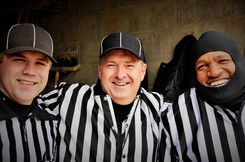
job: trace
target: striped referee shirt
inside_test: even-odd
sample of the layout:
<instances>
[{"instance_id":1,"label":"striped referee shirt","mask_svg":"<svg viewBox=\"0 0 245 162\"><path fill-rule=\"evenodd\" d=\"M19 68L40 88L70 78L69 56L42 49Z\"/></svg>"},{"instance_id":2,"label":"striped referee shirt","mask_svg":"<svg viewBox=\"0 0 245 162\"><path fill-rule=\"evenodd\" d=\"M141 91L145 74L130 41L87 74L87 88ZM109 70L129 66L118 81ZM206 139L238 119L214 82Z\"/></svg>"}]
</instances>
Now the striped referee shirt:
<instances>
[{"instance_id":1,"label":"striped referee shirt","mask_svg":"<svg viewBox=\"0 0 245 162\"><path fill-rule=\"evenodd\" d=\"M177 161L210 162L245 162L245 109L244 103L238 112L233 112L227 109L217 106L212 106L200 99L196 94L195 88L193 88L186 92L179 97L178 101L167 107L163 112L163 117L162 117L164 128L163 132L168 132L169 135L162 134L165 139L161 146L161 161ZM171 152L171 154L167 153Z\"/></svg>"},{"instance_id":2,"label":"striped referee shirt","mask_svg":"<svg viewBox=\"0 0 245 162\"><path fill-rule=\"evenodd\" d=\"M56 117L50 114L45 110L38 107L36 101L31 112L23 113L24 109L23 105L16 104L0 92L0 162L34 162L55 161L56 156L57 152L56 140L57 136L57 127L58 121Z\"/></svg>"},{"instance_id":3,"label":"striped referee shirt","mask_svg":"<svg viewBox=\"0 0 245 162\"><path fill-rule=\"evenodd\" d=\"M163 105L163 100L162 96L156 93L148 93L142 87L134 102L131 110L126 121L123 125L124 138L123 138L122 147L118 147L118 143L119 135L111 99L108 95L102 91L100 84L95 85L90 87L86 85L78 84L71 84L61 83L58 88L43 96L39 101L42 105L47 106L52 110L55 115L60 115L61 121L58 127L61 138L60 145L58 152L59 162L65 162L73 161L80 162L111 162L120 161L125 162L129 161L146 162L152 162L157 161L158 154L159 138L160 107ZM120 152L119 159L116 159L118 151Z\"/></svg>"}]
</instances>

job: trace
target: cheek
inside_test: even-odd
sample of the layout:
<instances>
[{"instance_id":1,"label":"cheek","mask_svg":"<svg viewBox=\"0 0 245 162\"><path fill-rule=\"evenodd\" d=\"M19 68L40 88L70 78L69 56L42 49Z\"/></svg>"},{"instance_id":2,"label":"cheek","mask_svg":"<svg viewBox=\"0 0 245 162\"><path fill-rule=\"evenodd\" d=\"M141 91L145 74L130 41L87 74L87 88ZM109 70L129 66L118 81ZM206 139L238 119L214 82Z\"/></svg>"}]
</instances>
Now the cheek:
<instances>
[{"instance_id":1,"label":"cheek","mask_svg":"<svg viewBox=\"0 0 245 162\"><path fill-rule=\"evenodd\" d=\"M206 75L204 73L198 72L196 74L197 79L200 83L204 83L205 81L205 77Z\"/></svg>"},{"instance_id":2,"label":"cheek","mask_svg":"<svg viewBox=\"0 0 245 162\"><path fill-rule=\"evenodd\" d=\"M230 65L230 72L233 77L234 72L235 74L236 67L234 63Z\"/></svg>"},{"instance_id":3,"label":"cheek","mask_svg":"<svg viewBox=\"0 0 245 162\"><path fill-rule=\"evenodd\" d=\"M39 75L42 80L46 82L48 81L49 73L49 69L46 69L39 71Z\"/></svg>"},{"instance_id":4,"label":"cheek","mask_svg":"<svg viewBox=\"0 0 245 162\"><path fill-rule=\"evenodd\" d=\"M5 66L4 68L4 66L0 68L0 76L4 78L9 78L7 79L14 78L16 76L20 75L21 73L21 67L15 68L14 66L10 67L12 66Z\"/></svg>"},{"instance_id":5,"label":"cheek","mask_svg":"<svg viewBox=\"0 0 245 162\"><path fill-rule=\"evenodd\" d=\"M100 71L99 74L99 79L104 81L104 82L108 80L110 78L110 74L111 73L107 72Z\"/></svg>"},{"instance_id":6,"label":"cheek","mask_svg":"<svg viewBox=\"0 0 245 162\"><path fill-rule=\"evenodd\" d=\"M98 75L99 79L101 79L105 77L108 73L102 66L98 66Z\"/></svg>"}]
</instances>

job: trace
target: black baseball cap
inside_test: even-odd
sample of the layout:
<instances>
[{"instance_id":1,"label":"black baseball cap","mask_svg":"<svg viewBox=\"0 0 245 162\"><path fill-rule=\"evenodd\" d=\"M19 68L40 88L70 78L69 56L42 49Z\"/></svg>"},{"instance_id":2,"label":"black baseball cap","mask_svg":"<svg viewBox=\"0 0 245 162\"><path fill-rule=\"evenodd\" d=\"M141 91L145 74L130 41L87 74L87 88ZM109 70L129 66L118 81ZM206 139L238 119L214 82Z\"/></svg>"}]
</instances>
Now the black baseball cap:
<instances>
[{"instance_id":1,"label":"black baseball cap","mask_svg":"<svg viewBox=\"0 0 245 162\"><path fill-rule=\"evenodd\" d=\"M101 42L100 49L100 57L112 50L118 49L122 49L130 51L143 61L144 61L144 54L141 42L140 41L137 37L135 37L130 34L121 32L116 32L118 33L112 33L103 38Z\"/></svg>"},{"instance_id":2,"label":"black baseball cap","mask_svg":"<svg viewBox=\"0 0 245 162\"><path fill-rule=\"evenodd\" d=\"M11 54L23 51L30 51L28 50L36 51L40 52L46 55L55 63L58 62L54 59L53 54L53 42L52 38L48 32L42 28L36 25L29 23L24 23L22 24L16 24L9 28L7 32L3 37L0 43L0 48L1 52L3 52L7 54Z\"/></svg>"}]
</instances>

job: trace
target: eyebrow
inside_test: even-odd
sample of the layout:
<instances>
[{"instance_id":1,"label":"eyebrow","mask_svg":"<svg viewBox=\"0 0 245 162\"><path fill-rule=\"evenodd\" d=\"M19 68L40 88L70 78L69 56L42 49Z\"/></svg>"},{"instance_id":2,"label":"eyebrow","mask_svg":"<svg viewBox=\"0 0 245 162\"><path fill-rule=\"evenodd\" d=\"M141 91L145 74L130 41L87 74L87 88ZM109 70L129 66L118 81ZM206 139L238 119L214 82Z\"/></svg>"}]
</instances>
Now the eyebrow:
<instances>
[{"instance_id":1,"label":"eyebrow","mask_svg":"<svg viewBox=\"0 0 245 162\"><path fill-rule=\"evenodd\" d=\"M25 57L20 53L14 53L7 56L12 57L16 57L14 56L21 57Z\"/></svg>"},{"instance_id":2,"label":"eyebrow","mask_svg":"<svg viewBox=\"0 0 245 162\"><path fill-rule=\"evenodd\" d=\"M49 57L43 54L43 56L38 57L37 60L42 61L49 62L50 59L48 58ZM23 54L18 52L19 53L14 53L10 55L7 56L11 57L17 57L26 58Z\"/></svg>"}]
</instances>

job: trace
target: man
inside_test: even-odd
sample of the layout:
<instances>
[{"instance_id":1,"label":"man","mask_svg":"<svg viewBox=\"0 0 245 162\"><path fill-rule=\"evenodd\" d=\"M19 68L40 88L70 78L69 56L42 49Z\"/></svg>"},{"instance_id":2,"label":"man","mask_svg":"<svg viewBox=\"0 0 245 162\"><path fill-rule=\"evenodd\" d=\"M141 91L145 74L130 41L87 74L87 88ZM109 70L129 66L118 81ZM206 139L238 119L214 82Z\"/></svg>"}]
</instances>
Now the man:
<instances>
[{"instance_id":1,"label":"man","mask_svg":"<svg viewBox=\"0 0 245 162\"><path fill-rule=\"evenodd\" d=\"M99 80L96 85L91 86L79 84L74 84L70 85L66 83L61 83L57 89L43 96L39 101L44 107L48 107L52 109L54 114L60 115L61 119L59 126L59 132L61 136L59 151L59 161L75 161L79 162L84 161L111 162L120 161L124 162L129 161L143 161L148 162L157 160L158 153L159 133L159 124L160 120L159 111L163 104L163 100L162 96L156 93L148 93L145 89L140 87L140 83L144 78L147 66L143 61L144 59L143 50L139 39L127 33L112 33L104 38L101 43L100 52L100 60L98 66L98 72Z\"/></svg>"},{"instance_id":2,"label":"man","mask_svg":"<svg viewBox=\"0 0 245 162\"><path fill-rule=\"evenodd\" d=\"M164 130L171 135L164 136L166 140L170 139L170 143L163 143L161 153L162 162L167 159L170 161L199 161L222 162L226 161L241 162L245 161L245 107L244 103L245 95L245 61L238 48L233 38L227 34L221 32L211 31L203 34L194 46L192 55L196 74L196 78L195 87L187 91L179 97L178 101L175 102L164 111L163 116ZM171 156L163 153L171 151Z\"/></svg>"},{"instance_id":3,"label":"man","mask_svg":"<svg viewBox=\"0 0 245 162\"><path fill-rule=\"evenodd\" d=\"M47 111L39 107L37 104L36 96L44 89L47 83L49 71L54 60L53 56L53 42L51 37L48 32L36 25L25 23L27 24L17 24L11 27L3 38L0 44L1 53L0 54L0 161L4 162L13 161L23 161L27 162L42 161L55 161L56 151L57 119Z\"/></svg>"}]
</instances>

